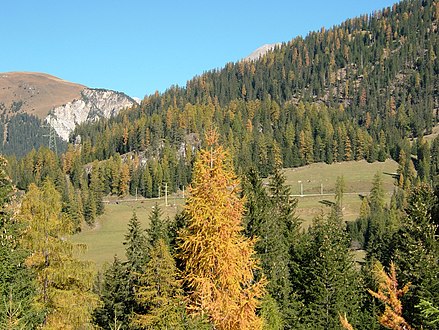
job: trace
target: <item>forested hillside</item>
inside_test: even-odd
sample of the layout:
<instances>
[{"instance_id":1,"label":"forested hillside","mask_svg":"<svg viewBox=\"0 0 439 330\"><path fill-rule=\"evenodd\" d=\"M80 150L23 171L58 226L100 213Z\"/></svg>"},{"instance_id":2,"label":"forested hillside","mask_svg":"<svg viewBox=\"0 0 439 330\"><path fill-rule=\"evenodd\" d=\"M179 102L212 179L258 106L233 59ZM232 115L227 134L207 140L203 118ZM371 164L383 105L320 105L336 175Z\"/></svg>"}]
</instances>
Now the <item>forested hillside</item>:
<instances>
[{"instance_id":1,"label":"forested hillside","mask_svg":"<svg viewBox=\"0 0 439 330\"><path fill-rule=\"evenodd\" d=\"M170 193L190 184L194 156L203 143L203 135L206 128L216 127L225 146L230 149L237 172L241 174L254 166L264 178L279 167L293 167L316 162L335 162L351 160L383 161L390 156L400 163L400 185L407 188L419 173L418 179L425 182L437 181L439 141L428 143L423 138L438 122L439 101L438 90L439 64L438 55L438 4L433 1L404 1L390 8L349 20L327 31L312 32L305 38L296 38L269 52L258 60L229 63L223 69L210 71L188 82L186 88L172 87L164 93L147 96L140 104L112 118L80 126L72 136L73 142L65 153L59 157L44 149L33 151L20 159L10 158L11 177L20 189L26 189L30 183L41 183L48 177L53 179L62 193L65 208L76 213L78 226L84 218L90 224L102 211L102 197L109 194L121 196L138 194L147 197L157 197L166 183ZM73 200L81 202L69 207ZM18 153L20 148L14 144Z\"/></svg>"},{"instance_id":2,"label":"forested hillside","mask_svg":"<svg viewBox=\"0 0 439 330\"><path fill-rule=\"evenodd\" d=\"M393 6L284 43L259 59L227 64L224 68L203 73L183 86L145 97L141 103L115 117L77 127L64 154L60 155L45 147L19 157L0 158L0 291L3 299L0 308L0 328L11 329L248 329L435 329L439 323L439 138L425 139L439 120L438 78L439 74L439 2L431 0L405 0ZM390 157L399 162L397 173L387 173L395 177L395 190L388 204L384 196L381 172L375 175L370 193L361 197L361 212L354 222L343 220L343 198L345 185L343 176L337 178L334 202L305 229L296 213L297 205L281 169L319 162L330 163L351 160L383 161ZM97 274L92 263L79 259L84 246L72 243L67 237L94 223L104 209L104 197L140 194L146 197L158 197L165 183L170 192L188 186L185 207L175 218L164 219L159 204L151 210L148 228L142 228L134 211L124 241L126 256L115 256L113 263ZM358 249L365 257L354 261Z\"/></svg>"},{"instance_id":3,"label":"forested hillside","mask_svg":"<svg viewBox=\"0 0 439 330\"><path fill-rule=\"evenodd\" d=\"M259 60L230 63L222 69L210 71L189 81L185 88L172 87L164 93L147 96L140 105L114 119L78 128L75 134L81 135L83 142L93 147L86 150L86 159L105 159L116 153L123 154L130 151L138 153L163 150L162 145L167 143L173 154L190 156L193 145L187 141L189 134L199 134L212 125L219 128L225 144L232 149L235 161L242 169L254 164L265 175L271 172L277 163L290 167L320 161L331 162L355 159L382 160L390 156L398 160L401 149L408 156L410 147L404 139L428 134L438 121L438 79L439 75L437 5L434 1L405 1L384 10L349 20L331 29L311 33L305 38L295 38L270 52ZM171 178L176 172L178 157L163 164L171 170ZM173 185L181 183L171 179Z\"/></svg>"}]
</instances>

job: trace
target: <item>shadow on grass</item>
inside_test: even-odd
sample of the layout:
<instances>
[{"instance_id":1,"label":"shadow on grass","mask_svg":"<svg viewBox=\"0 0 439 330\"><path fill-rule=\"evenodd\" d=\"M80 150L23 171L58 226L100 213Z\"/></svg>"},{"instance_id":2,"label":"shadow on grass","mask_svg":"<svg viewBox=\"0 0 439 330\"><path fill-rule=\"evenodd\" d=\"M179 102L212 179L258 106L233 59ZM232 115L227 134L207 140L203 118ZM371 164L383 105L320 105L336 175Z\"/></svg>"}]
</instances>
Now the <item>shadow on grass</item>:
<instances>
[{"instance_id":1,"label":"shadow on grass","mask_svg":"<svg viewBox=\"0 0 439 330\"><path fill-rule=\"evenodd\" d=\"M318 202L326 206L331 207L335 205L335 202L327 200L321 200Z\"/></svg>"},{"instance_id":2,"label":"shadow on grass","mask_svg":"<svg viewBox=\"0 0 439 330\"><path fill-rule=\"evenodd\" d=\"M396 173L383 172L384 176L385 175L391 176L393 179L397 180L399 179L399 175Z\"/></svg>"}]
</instances>

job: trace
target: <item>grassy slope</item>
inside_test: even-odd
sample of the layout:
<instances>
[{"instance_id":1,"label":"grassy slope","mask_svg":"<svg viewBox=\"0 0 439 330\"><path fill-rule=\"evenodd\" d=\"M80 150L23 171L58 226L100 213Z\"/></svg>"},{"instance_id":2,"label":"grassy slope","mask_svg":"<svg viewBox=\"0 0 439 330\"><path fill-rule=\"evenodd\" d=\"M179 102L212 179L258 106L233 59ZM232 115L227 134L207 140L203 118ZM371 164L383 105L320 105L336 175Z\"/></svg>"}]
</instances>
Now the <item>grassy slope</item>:
<instances>
[{"instance_id":1,"label":"grassy slope","mask_svg":"<svg viewBox=\"0 0 439 330\"><path fill-rule=\"evenodd\" d=\"M291 186L291 194L300 195L300 185L297 181L302 181L304 195L311 194L320 194L321 184L323 184L323 194L334 194L336 180L339 175L344 177L346 194L343 199L344 208L343 212L345 220L351 221L357 217L361 203L360 195L367 194L371 188L374 175L379 171L382 176L384 189L387 193L386 196L389 201L394 188L394 180L391 174L396 172L398 164L394 161L388 160L384 162L367 163L366 161L354 161L331 164L320 163L298 168L285 169L286 182ZM298 214L304 221L305 227L309 224L313 218L321 212L330 209L321 202L327 201L334 202L334 195L322 195L324 196L304 197L299 197Z\"/></svg>"},{"instance_id":2,"label":"grassy slope","mask_svg":"<svg viewBox=\"0 0 439 330\"><path fill-rule=\"evenodd\" d=\"M320 194L320 184L323 183L324 193L333 193L337 176L344 175L347 193L344 197L344 215L346 220L354 220L358 214L361 201L358 193L370 192L372 178L378 170L382 175L384 186L389 200L393 189L393 180L391 176L383 173L395 173L398 164L390 159L383 163L378 162L371 164L364 161L354 162L346 162L328 165L319 163L299 168L285 170L287 184L291 185L292 194L300 194L300 187L298 180L303 181L304 194ZM96 227L92 229L87 228L73 237L73 241L88 244L88 250L83 257L96 262L100 268L105 262L111 262L115 253L121 258L125 258L123 242L127 229L128 222L134 209L144 229L148 226L148 218L153 206L158 202L164 212L164 216L173 217L178 211L182 209L183 199L170 197L169 202L170 206L165 207L164 200L152 199L141 201L106 205L105 214L98 219ZM298 215L304 220L304 226L308 226L311 222L312 218L322 212L328 211L329 207L325 206L322 201L334 201L334 197L329 195L309 197L299 197Z\"/></svg>"},{"instance_id":3,"label":"grassy slope","mask_svg":"<svg viewBox=\"0 0 439 330\"><path fill-rule=\"evenodd\" d=\"M111 262L116 254L120 259L125 259L125 248L123 244L125 234L127 233L128 223L133 213L134 209L143 228L147 228L149 224L149 216L155 203L158 202L163 212L165 220L167 216L172 218L182 207L183 199L170 199L168 203L172 205L166 207L163 200L152 199L140 201L106 205L104 214L98 219L95 228L84 228L82 232L73 236L72 240L77 243L85 243L88 248L82 258L89 260L94 260L100 268L106 262Z\"/></svg>"}]
</instances>

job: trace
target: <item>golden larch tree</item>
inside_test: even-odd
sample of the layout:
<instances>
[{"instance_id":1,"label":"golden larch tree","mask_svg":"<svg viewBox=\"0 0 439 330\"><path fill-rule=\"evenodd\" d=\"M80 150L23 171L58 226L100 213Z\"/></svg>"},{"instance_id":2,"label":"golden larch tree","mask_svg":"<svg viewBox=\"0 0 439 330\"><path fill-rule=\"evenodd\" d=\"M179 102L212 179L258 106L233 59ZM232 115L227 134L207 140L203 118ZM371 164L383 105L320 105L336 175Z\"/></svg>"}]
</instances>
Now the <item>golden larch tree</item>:
<instances>
[{"instance_id":1,"label":"golden larch tree","mask_svg":"<svg viewBox=\"0 0 439 330\"><path fill-rule=\"evenodd\" d=\"M398 289L398 285L395 264L391 261L389 274L386 273L382 265L378 261L374 267L374 274L378 282L378 289L377 293L369 289L368 292L374 297L380 300L385 305L385 309L383 313L379 318L380 324L387 328L397 330L408 330L412 329L403 317L402 314L402 305L400 298L409 290L410 283L406 284L402 289Z\"/></svg>"},{"instance_id":2,"label":"golden larch tree","mask_svg":"<svg viewBox=\"0 0 439 330\"><path fill-rule=\"evenodd\" d=\"M45 181L41 189L32 183L28 191L23 198L19 217L24 227L23 238L23 246L29 249L31 253L25 261L26 266L35 271L38 290L35 305L46 313L42 329L83 329L91 327L91 313L98 304L98 296L92 292L93 281L95 273L91 263L79 260L76 255L82 247L71 243L68 239L68 235L72 233L72 222L65 214L61 212L62 208L61 196L50 181Z\"/></svg>"},{"instance_id":3,"label":"golden larch tree","mask_svg":"<svg viewBox=\"0 0 439 330\"><path fill-rule=\"evenodd\" d=\"M180 232L179 256L184 264L183 277L184 283L189 291L188 300L189 313L207 315L216 328L222 330L231 330L262 329L262 319L256 315L256 310L264 293L265 279L255 281L253 271L259 267L254 255L254 247L255 241L247 238L242 234L243 199L239 197L239 182L236 177L227 154L222 147L216 145L218 137L217 131L210 131L206 136L208 150L201 150L194 165L193 179L189 197L185 208L188 218L187 227Z\"/></svg>"}]
</instances>

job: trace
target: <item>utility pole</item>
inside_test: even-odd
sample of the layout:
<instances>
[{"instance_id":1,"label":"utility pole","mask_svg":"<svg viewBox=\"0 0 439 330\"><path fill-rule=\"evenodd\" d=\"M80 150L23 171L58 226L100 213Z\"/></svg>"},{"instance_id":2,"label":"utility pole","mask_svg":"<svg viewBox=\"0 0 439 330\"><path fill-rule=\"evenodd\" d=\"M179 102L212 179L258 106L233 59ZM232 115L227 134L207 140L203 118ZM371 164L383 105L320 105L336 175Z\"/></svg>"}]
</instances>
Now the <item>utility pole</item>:
<instances>
[{"instance_id":1,"label":"utility pole","mask_svg":"<svg viewBox=\"0 0 439 330\"><path fill-rule=\"evenodd\" d=\"M42 135L49 138L48 145L49 150L53 151L56 155L57 153L57 148L56 139L56 135L57 135L55 130L51 124L52 119L50 116L49 119L47 121L47 125L42 126L48 128L48 134Z\"/></svg>"},{"instance_id":2,"label":"utility pole","mask_svg":"<svg viewBox=\"0 0 439 330\"><path fill-rule=\"evenodd\" d=\"M168 206L168 202L166 201L168 201L167 186L167 181L165 184L165 206Z\"/></svg>"},{"instance_id":3,"label":"utility pole","mask_svg":"<svg viewBox=\"0 0 439 330\"><path fill-rule=\"evenodd\" d=\"M321 183L320 192L321 195L323 195L323 183Z\"/></svg>"}]
</instances>

